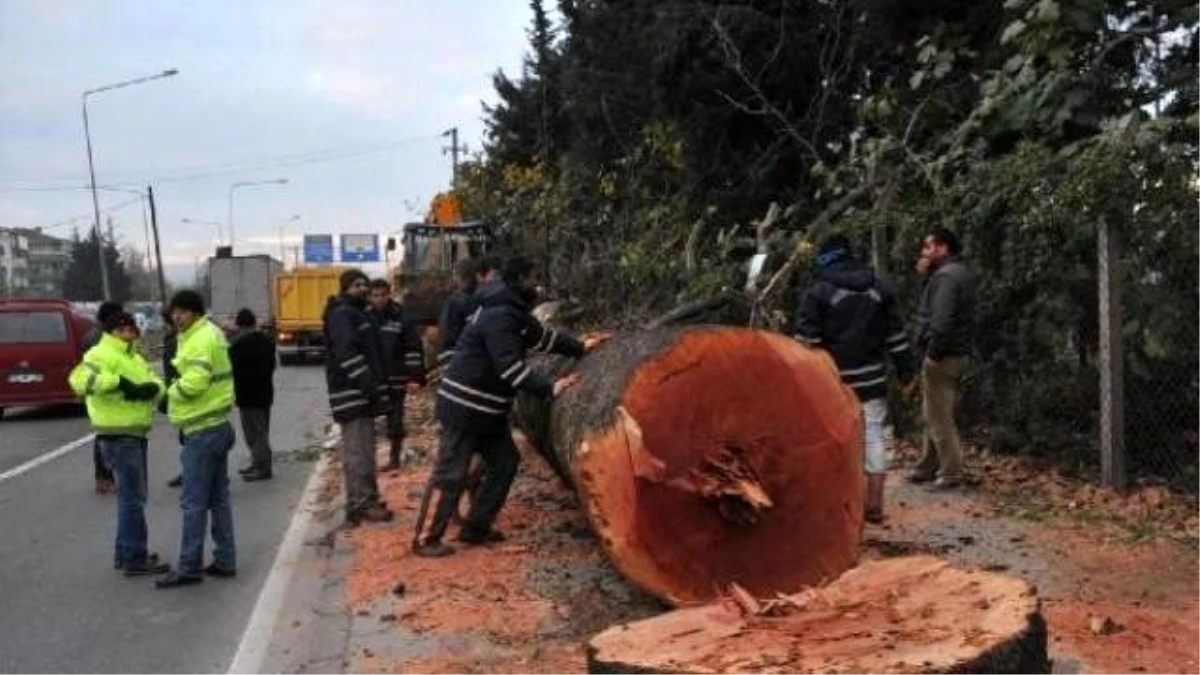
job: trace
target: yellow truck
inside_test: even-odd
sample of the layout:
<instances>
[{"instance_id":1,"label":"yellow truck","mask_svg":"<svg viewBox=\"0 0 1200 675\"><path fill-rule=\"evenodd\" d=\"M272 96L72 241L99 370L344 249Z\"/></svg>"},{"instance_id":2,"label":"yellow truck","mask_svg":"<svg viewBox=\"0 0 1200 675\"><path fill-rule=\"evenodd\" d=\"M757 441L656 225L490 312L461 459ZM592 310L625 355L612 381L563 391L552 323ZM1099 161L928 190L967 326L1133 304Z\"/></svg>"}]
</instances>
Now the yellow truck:
<instances>
[{"instance_id":1,"label":"yellow truck","mask_svg":"<svg viewBox=\"0 0 1200 675\"><path fill-rule=\"evenodd\" d=\"M344 268L338 267L300 267L289 271L281 272L275 277L274 284L276 315L276 339L277 351L282 365L292 365L302 362L309 357L324 357L326 349L324 341L322 315L329 298L339 293L339 276Z\"/></svg>"}]
</instances>

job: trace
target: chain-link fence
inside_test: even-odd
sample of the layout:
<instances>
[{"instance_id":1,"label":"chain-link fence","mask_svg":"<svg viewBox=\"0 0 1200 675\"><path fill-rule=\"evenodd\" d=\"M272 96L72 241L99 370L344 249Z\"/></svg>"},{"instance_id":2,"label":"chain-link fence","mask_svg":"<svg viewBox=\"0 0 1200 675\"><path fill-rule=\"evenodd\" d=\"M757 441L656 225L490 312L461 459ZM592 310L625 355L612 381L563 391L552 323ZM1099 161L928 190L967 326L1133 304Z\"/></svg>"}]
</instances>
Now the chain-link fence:
<instances>
[{"instance_id":1,"label":"chain-link fence","mask_svg":"<svg viewBox=\"0 0 1200 675\"><path fill-rule=\"evenodd\" d=\"M1124 434L1127 465L1132 476L1151 476L1160 478L1177 488L1196 492L1200 459L1197 429L1200 401L1198 334L1198 302L1195 250L1178 251L1162 235L1130 240L1124 247L1124 268L1120 270L1122 279L1122 330L1124 361Z\"/></svg>"}]
</instances>

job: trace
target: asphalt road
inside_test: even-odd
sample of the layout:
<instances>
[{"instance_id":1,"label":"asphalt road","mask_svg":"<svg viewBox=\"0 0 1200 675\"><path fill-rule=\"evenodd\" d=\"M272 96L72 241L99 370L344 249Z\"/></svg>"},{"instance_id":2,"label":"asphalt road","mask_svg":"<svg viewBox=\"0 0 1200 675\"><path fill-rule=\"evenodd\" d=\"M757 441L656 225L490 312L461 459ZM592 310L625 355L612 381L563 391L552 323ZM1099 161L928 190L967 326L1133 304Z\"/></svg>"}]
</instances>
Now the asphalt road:
<instances>
[{"instance_id":1,"label":"asphalt road","mask_svg":"<svg viewBox=\"0 0 1200 675\"><path fill-rule=\"evenodd\" d=\"M236 580L209 579L199 586L167 590L155 590L152 577L128 580L111 568L115 530L115 496L95 495L90 442L14 476L11 470L88 435L86 419L73 410L9 410L0 424L0 477L0 512L0 672L225 672L229 666L313 465L312 452L292 452L310 448L322 438L327 415L322 370L312 366L277 370L271 441L277 454L274 480L247 485L236 477L235 469L250 462L235 418L240 440L231 458L231 484L239 568ZM150 488L148 510L151 549L174 565L178 552L180 515L177 492L165 484L178 470L178 439L164 419L158 419L150 438Z\"/></svg>"}]
</instances>

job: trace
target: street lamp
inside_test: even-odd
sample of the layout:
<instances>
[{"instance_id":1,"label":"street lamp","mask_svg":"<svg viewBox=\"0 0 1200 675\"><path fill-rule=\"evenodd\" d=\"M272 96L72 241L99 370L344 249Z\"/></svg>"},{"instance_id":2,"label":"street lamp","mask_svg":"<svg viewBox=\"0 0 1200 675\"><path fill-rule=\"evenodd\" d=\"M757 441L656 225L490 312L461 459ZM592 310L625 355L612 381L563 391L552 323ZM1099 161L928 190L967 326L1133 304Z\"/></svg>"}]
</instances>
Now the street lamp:
<instances>
[{"instance_id":1,"label":"street lamp","mask_svg":"<svg viewBox=\"0 0 1200 675\"><path fill-rule=\"evenodd\" d=\"M219 247L221 245L222 237L222 223L218 221L200 220L198 219L182 218L180 222L185 224L198 225L207 225L216 227L217 237L216 242Z\"/></svg>"},{"instance_id":2,"label":"street lamp","mask_svg":"<svg viewBox=\"0 0 1200 675\"><path fill-rule=\"evenodd\" d=\"M228 219L229 245L232 251L235 244L234 226L233 219L233 198L235 190L240 187L268 185L282 185L288 182L288 178L280 178L278 179L251 181L240 181L232 183L229 190L228 211Z\"/></svg>"},{"instance_id":3,"label":"street lamp","mask_svg":"<svg viewBox=\"0 0 1200 675\"><path fill-rule=\"evenodd\" d=\"M91 191L94 211L94 225L93 230L96 236L103 294L104 300L111 300L111 290L102 237L100 231L100 219L96 181L95 177L93 153L90 137L90 129L87 106L88 96L103 92L149 82L155 80L173 76L178 73L178 69L169 69L154 75L138 78L84 91L81 96L83 117Z\"/></svg>"},{"instance_id":4,"label":"street lamp","mask_svg":"<svg viewBox=\"0 0 1200 675\"><path fill-rule=\"evenodd\" d=\"M300 220L300 214L294 214L277 225L280 251L280 260L286 268L286 253L284 235L286 225Z\"/></svg>"}]
</instances>

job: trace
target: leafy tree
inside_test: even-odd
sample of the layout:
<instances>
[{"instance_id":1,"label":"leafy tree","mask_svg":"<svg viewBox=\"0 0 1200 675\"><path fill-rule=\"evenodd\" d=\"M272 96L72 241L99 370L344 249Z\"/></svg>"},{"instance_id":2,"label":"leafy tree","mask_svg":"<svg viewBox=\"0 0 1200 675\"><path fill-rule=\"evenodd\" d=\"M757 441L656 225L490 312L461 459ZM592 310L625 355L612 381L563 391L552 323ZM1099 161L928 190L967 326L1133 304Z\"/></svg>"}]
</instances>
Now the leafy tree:
<instances>
[{"instance_id":1,"label":"leafy tree","mask_svg":"<svg viewBox=\"0 0 1200 675\"><path fill-rule=\"evenodd\" d=\"M103 291L97 253L97 239L94 231L89 231L87 238L81 238L78 232L74 234L71 253L71 258L64 277L64 298L73 301L96 301L103 300ZM113 299L119 302L125 302L131 299L131 281L120 254L112 241L105 240L103 248Z\"/></svg>"}]
</instances>

